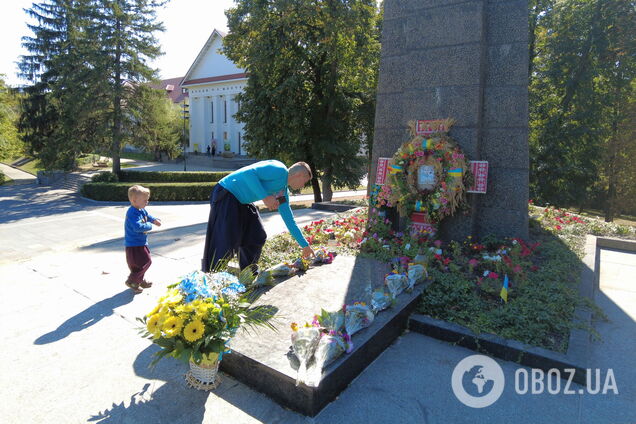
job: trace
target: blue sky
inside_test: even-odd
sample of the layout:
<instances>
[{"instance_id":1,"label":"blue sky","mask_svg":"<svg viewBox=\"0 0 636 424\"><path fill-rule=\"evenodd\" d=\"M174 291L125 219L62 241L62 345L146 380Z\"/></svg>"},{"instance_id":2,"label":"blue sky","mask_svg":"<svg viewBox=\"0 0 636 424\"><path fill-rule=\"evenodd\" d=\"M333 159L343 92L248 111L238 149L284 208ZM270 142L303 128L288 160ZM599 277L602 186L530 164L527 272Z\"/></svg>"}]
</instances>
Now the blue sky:
<instances>
[{"instance_id":1,"label":"blue sky","mask_svg":"<svg viewBox=\"0 0 636 424\"><path fill-rule=\"evenodd\" d=\"M168 5L158 11L158 18L165 23L166 31L157 35L163 50L165 54L152 64L159 69L162 78L169 78L183 76L193 61L214 28L227 31L227 21L223 11L233 5L233 0L172 0ZM22 83L16 76L17 68L15 62L19 61L19 56L25 53L21 46L21 36L30 35L30 30L26 27L27 16L23 9L31 7L33 0L13 0L1 2L0 11L3 18L3 24L0 28L2 43L0 50L0 74L5 74L5 81L12 86Z\"/></svg>"}]
</instances>

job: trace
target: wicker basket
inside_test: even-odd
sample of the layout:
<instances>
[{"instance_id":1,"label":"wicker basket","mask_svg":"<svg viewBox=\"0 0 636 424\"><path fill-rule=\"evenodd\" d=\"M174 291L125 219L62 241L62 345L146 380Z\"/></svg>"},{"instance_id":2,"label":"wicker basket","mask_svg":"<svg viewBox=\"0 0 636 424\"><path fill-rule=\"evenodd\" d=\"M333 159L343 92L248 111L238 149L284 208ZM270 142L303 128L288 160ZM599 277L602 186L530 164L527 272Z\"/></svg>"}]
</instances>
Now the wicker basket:
<instances>
[{"instance_id":1,"label":"wicker basket","mask_svg":"<svg viewBox=\"0 0 636 424\"><path fill-rule=\"evenodd\" d=\"M194 361L190 360L189 364L191 369L185 374L185 380L190 387L201 390L212 390L216 388L220 382L220 377L218 374L218 370L220 362L217 354L216 358L208 359L204 359L198 366Z\"/></svg>"}]
</instances>

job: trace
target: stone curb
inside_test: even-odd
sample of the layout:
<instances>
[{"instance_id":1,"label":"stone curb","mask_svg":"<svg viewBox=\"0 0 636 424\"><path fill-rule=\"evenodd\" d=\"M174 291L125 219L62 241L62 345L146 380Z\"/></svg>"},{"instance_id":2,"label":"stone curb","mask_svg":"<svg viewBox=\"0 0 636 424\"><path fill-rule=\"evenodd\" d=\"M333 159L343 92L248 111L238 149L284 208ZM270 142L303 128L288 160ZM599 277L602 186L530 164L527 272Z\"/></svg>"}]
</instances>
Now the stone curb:
<instances>
[{"instance_id":1,"label":"stone curb","mask_svg":"<svg viewBox=\"0 0 636 424\"><path fill-rule=\"evenodd\" d=\"M312 209L329 211L338 212L344 212L353 209L357 208L359 206L352 205L340 204L336 202L315 202L317 203L312 203L311 207Z\"/></svg>"},{"instance_id":2,"label":"stone curb","mask_svg":"<svg viewBox=\"0 0 636 424\"><path fill-rule=\"evenodd\" d=\"M502 359L516 362L522 365L547 371L551 369L559 369L563 378L568 378L570 374L566 369L574 370L573 381L585 386L591 341L590 336L584 329L571 329L567 352L565 354L538 347L528 345L518 341L507 339L491 334L476 334L464 326L431 318L420 314L412 314L409 323L409 328L413 331ZM598 288L598 276L600 256L598 253L601 247L608 245L625 247L625 240L603 239L588 235L586 239L585 252L581 274L581 282L579 286L579 294L592 300L595 292ZM574 310L574 319L578 322L584 322L591 326L592 315L591 311L578 307ZM631 251L636 251L636 242L627 242Z\"/></svg>"}]
</instances>

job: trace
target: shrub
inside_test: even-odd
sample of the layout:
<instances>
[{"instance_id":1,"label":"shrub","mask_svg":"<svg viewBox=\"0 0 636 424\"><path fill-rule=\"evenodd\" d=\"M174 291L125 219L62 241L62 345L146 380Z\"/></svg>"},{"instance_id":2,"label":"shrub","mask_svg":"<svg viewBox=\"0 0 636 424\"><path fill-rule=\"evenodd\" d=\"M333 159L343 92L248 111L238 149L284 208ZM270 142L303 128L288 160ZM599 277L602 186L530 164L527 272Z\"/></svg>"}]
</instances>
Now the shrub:
<instances>
[{"instance_id":1,"label":"shrub","mask_svg":"<svg viewBox=\"0 0 636 424\"><path fill-rule=\"evenodd\" d=\"M0 185L3 184L4 184L5 180L6 180L5 175L0 169Z\"/></svg>"},{"instance_id":2,"label":"shrub","mask_svg":"<svg viewBox=\"0 0 636 424\"><path fill-rule=\"evenodd\" d=\"M91 179L92 182L118 182L118 178L117 175L112 172L108 171L104 171L94 175Z\"/></svg>"},{"instance_id":3,"label":"shrub","mask_svg":"<svg viewBox=\"0 0 636 424\"><path fill-rule=\"evenodd\" d=\"M230 173L231 172L178 172L156 171L142 171L122 170L119 174L119 181L122 182L184 182L204 182L209 183L218 181Z\"/></svg>"},{"instance_id":4,"label":"shrub","mask_svg":"<svg viewBox=\"0 0 636 424\"><path fill-rule=\"evenodd\" d=\"M151 191L151 201L208 201L213 188L216 184L215 182L199 183L155 183L151 182L142 184ZM128 201L128 188L134 184L129 183L115 182L91 182L83 185L81 191L83 196L96 200L103 201Z\"/></svg>"}]
</instances>

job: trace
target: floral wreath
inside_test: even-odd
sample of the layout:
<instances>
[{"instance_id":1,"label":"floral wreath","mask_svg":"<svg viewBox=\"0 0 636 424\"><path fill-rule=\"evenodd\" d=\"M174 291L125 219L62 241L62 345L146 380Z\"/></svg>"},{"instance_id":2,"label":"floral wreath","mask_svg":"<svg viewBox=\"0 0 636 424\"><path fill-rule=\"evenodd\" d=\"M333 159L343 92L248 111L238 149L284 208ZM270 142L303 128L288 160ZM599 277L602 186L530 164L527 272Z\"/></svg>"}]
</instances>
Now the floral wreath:
<instances>
[{"instance_id":1,"label":"floral wreath","mask_svg":"<svg viewBox=\"0 0 636 424\"><path fill-rule=\"evenodd\" d=\"M425 221L435 226L446 216L453 215L464 203L465 186L470 178L464 154L447 132L454 121L448 118L442 122L444 130L426 135L418 135L416 131L416 122L411 120L408 124L411 138L400 147L389 162L387 180L377 193L376 206L397 206L399 213L410 218L413 212L423 212Z\"/></svg>"}]
</instances>

